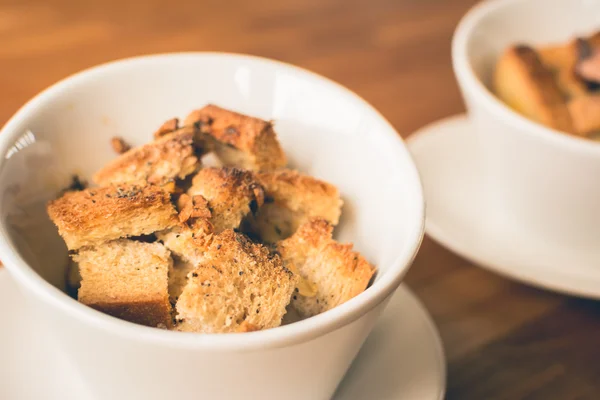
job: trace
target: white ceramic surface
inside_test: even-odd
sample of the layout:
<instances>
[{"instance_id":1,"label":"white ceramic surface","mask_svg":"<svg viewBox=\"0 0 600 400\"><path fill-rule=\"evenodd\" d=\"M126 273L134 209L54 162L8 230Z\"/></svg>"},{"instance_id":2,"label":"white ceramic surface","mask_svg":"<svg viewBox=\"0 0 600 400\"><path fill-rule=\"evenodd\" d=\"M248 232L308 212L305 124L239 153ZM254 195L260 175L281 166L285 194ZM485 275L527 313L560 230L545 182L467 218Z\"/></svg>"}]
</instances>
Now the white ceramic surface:
<instances>
[{"instance_id":1,"label":"white ceramic surface","mask_svg":"<svg viewBox=\"0 0 600 400\"><path fill-rule=\"evenodd\" d=\"M363 400L368 398L375 400L442 400L444 393L446 376L444 354L438 333L426 310L405 286L400 286L375 326L334 396L334 400ZM0 271L0 318L4 321L14 321L10 324L4 324L0 332L0 382L0 398L26 400L91 400L95 397L86 387L74 366L62 355L45 334L44 326L38 322L20 300L21 296L7 273Z\"/></svg>"},{"instance_id":2,"label":"white ceramic surface","mask_svg":"<svg viewBox=\"0 0 600 400\"><path fill-rule=\"evenodd\" d=\"M435 240L464 257L484 267L503 275L537 286L574 295L600 299L600 274L599 261L593 254L580 252L567 246L555 246L544 235L533 235L508 219L487 198L481 188L485 181L485 175L482 167L483 159L477 143L478 135L471 121L464 115L458 115L426 126L409 137L408 145L422 178L427 206L426 231Z\"/></svg>"},{"instance_id":3,"label":"white ceramic surface","mask_svg":"<svg viewBox=\"0 0 600 400\"><path fill-rule=\"evenodd\" d=\"M46 90L25 105L0 132L0 200L0 257L23 291L34 312L81 375L88 388L101 399L165 399L176 393L179 400L194 399L201 393L203 398L329 399L411 263L422 240L424 219L423 200L418 173L400 137L381 115L359 97L331 81L295 67L259 58L223 54L195 53L152 56L119 61L84 71ZM137 145L148 141L154 129L170 117L181 116L209 102L266 119L275 119L277 133L294 167L337 184L345 201L343 221L336 230L340 240L350 240L380 271L370 289L333 310L301 322L265 331L224 335L200 335L172 332L139 326L104 315L67 297L61 290L66 262L66 249L45 214L44 203L66 185L73 171L88 176L113 156L108 139L116 134Z\"/></svg>"},{"instance_id":4,"label":"white ceramic surface","mask_svg":"<svg viewBox=\"0 0 600 400\"><path fill-rule=\"evenodd\" d=\"M497 58L506 47L516 43L526 43L534 45L563 42L600 29L600 1L580 0L492 0L483 2L476 6L462 19L454 35L452 53L454 70L470 115L477 128L480 149L486 160L482 165L486 172L486 190L495 209L502 210L502 215L533 235L544 235L554 245L564 244L585 253L593 253L600 259L600 248L597 244L600 236L600 182L598 175L600 168L600 143L563 134L526 119L511 110L495 97L489 89L492 74Z\"/></svg>"}]
</instances>

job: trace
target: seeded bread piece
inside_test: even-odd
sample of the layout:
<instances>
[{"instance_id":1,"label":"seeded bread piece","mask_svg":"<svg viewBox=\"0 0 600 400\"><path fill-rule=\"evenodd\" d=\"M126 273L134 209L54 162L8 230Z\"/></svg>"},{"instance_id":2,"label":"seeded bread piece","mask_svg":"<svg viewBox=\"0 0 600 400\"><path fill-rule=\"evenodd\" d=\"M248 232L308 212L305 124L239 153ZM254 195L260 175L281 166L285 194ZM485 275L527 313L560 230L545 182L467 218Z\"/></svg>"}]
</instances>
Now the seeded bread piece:
<instances>
[{"instance_id":1,"label":"seeded bread piece","mask_svg":"<svg viewBox=\"0 0 600 400\"><path fill-rule=\"evenodd\" d=\"M200 218L194 220L189 223L182 223L170 229L156 233L157 238L175 255L183 261L196 266L203 261L206 250L208 246L212 241L213 233L212 225L204 218Z\"/></svg>"},{"instance_id":2,"label":"seeded bread piece","mask_svg":"<svg viewBox=\"0 0 600 400\"><path fill-rule=\"evenodd\" d=\"M64 239L69 250L75 250L84 246L89 246L113 240L118 238L151 234L157 231L168 229L178 224L176 211L170 201L170 194L155 186L148 185L144 186L132 184L123 184L83 190L68 192L61 197L49 203L47 209L50 218L58 228L59 233Z\"/></svg>"},{"instance_id":3,"label":"seeded bread piece","mask_svg":"<svg viewBox=\"0 0 600 400\"><path fill-rule=\"evenodd\" d=\"M519 45L507 49L497 64L494 79L494 87L499 98L516 111L533 120L555 129L570 133L575 133L573 123L564 97L550 69L543 64L535 50L527 46Z\"/></svg>"},{"instance_id":4,"label":"seeded bread piece","mask_svg":"<svg viewBox=\"0 0 600 400\"><path fill-rule=\"evenodd\" d=\"M82 279L77 298L80 302L112 316L136 323L154 327L160 326L167 327L171 325L171 310L168 291L168 275L172 262L169 251L159 243L146 243L125 239L122 239L82 249L74 257L80 268Z\"/></svg>"},{"instance_id":5,"label":"seeded bread piece","mask_svg":"<svg viewBox=\"0 0 600 400\"><path fill-rule=\"evenodd\" d=\"M177 301L187 283L188 275L195 270L195 266L193 264L179 260L180 259L174 259L174 263L173 266L169 272L168 290L171 304L174 305Z\"/></svg>"},{"instance_id":6,"label":"seeded bread piece","mask_svg":"<svg viewBox=\"0 0 600 400\"><path fill-rule=\"evenodd\" d=\"M213 150L224 165L253 170L271 170L285 166L287 162L286 157L278 141L271 122L241 114L212 105L208 105L203 108L192 112L185 120L185 125L192 125L203 128L209 126L208 131L212 139Z\"/></svg>"},{"instance_id":7,"label":"seeded bread piece","mask_svg":"<svg viewBox=\"0 0 600 400\"><path fill-rule=\"evenodd\" d=\"M177 313L175 329L188 332L217 333L242 332L272 328L280 325L296 283L296 276L283 266L279 256L271 253L263 246L252 242L242 234L230 230L226 230L214 237L206 253L204 261L188 277L188 281L176 305Z\"/></svg>"},{"instance_id":8,"label":"seeded bread piece","mask_svg":"<svg viewBox=\"0 0 600 400\"><path fill-rule=\"evenodd\" d=\"M304 296L300 293L295 293L291 303L302 317L310 317L331 309L347 301L361 293L366 289L375 270L359 253L352 251L352 244L341 244L332 239L333 227L326 220L319 218L314 218L302 225L294 235L287 239L278 243L277 249L283 260L286 267L296 272L303 278L316 286L316 295L310 297Z\"/></svg>"},{"instance_id":9,"label":"seeded bread piece","mask_svg":"<svg viewBox=\"0 0 600 400\"><path fill-rule=\"evenodd\" d=\"M234 168L211 168L203 168L192 180L192 185L188 192L190 196L202 195L208 202L208 206L212 214L211 221L216 234L226 229L236 229L240 226L242 219L251 213L255 213L264 203L264 190L254 177L254 173Z\"/></svg>"},{"instance_id":10,"label":"seeded bread piece","mask_svg":"<svg viewBox=\"0 0 600 400\"><path fill-rule=\"evenodd\" d=\"M257 173L256 177L265 190L265 203L259 210L254 217L250 217L244 228L257 235L264 241L268 243L273 243L286 238L293 234L299 226L312 217L321 217L334 225L338 224L341 213L342 202L339 192L335 186L323 181L296 171L283 169L277 171Z\"/></svg>"},{"instance_id":11,"label":"seeded bread piece","mask_svg":"<svg viewBox=\"0 0 600 400\"><path fill-rule=\"evenodd\" d=\"M184 178L199 169L200 163L199 159L195 153L193 142L195 129L191 127L185 127L164 135L152 142L129 150L110 162L94 175L94 182L101 186L113 183L140 182L146 181L153 184L161 185L171 180Z\"/></svg>"}]
</instances>

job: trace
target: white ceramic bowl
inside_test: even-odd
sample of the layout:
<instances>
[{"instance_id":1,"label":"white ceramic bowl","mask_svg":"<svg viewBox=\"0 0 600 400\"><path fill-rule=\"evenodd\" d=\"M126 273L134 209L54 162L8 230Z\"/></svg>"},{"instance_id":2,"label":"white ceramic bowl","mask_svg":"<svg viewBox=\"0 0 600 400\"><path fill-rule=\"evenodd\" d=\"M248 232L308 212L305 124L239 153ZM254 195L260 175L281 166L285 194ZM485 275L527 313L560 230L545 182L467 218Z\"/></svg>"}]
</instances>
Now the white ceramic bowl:
<instances>
[{"instance_id":1,"label":"white ceramic bowl","mask_svg":"<svg viewBox=\"0 0 600 400\"><path fill-rule=\"evenodd\" d=\"M600 143L567 135L531 121L511 110L491 93L490 84L495 63L502 51L511 44L522 43L535 45L564 42L600 29L600 1L578 0L492 0L483 2L473 8L461 21L454 35L452 53L454 70L471 118L475 124L485 161L485 180L482 184L482 190L487 190L491 202L508 223L517 224L533 235L547 239L548 246L559 246L569 250L599 255L600 221Z\"/></svg>"},{"instance_id":2,"label":"white ceramic bowl","mask_svg":"<svg viewBox=\"0 0 600 400\"><path fill-rule=\"evenodd\" d=\"M27 103L4 127L0 135L0 206L0 257L38 315L50 327L62 349L77 366L92 395L99 399L217 399L325 399L331 396L415 256L423 236L424 206L418 173L400 137L385 119L357 95L326 79L292 66L255 57L221 54L199 53L149 56L110 63L79 73L49 88ZM74 171L87 177L113 156L108 139L117 134L136 145L149 141L153 131L163 120L184 114L209 102L276 122L276 129L294 167L337 184L344 198L343 223L336 229L339 240L351 241L380 270L371 288L337 308L307 320L266 331L241 334L199 335L165 331L131 324L100 313L68 297L63 290L67 252L45 212L43 204L67 184Z\"/></svg>"}]
</instances>

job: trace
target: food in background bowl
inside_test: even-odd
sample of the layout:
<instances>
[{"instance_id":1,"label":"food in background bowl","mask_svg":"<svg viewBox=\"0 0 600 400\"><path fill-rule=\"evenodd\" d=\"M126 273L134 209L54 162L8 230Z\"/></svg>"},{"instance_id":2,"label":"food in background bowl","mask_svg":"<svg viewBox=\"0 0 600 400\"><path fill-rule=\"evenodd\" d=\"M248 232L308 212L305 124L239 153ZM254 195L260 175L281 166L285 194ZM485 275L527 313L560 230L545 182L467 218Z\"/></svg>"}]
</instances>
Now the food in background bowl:
<instances>
[{"instance_id":1,"label":"food in background bowl","mask_svg":"<svg viewBox=\"0 0 600 400\"><path fill-rule=\"evenodd\" d=\"M529 46L520 44L508 48L497 63L494 79L494 89L499 98L516 111L531 119L550 127L574 135L593 139L600 137L600 31L588 37L575 39L566 44L546 46L535 49Z\"/></svg>"},{"instance_id":2,"label":"food in background bowl","mask_svg":"<svg viewBox=\"0 0 600 400\"><path fill-rule=\"evenodd\" d=\"M94 181L99 187L83 188L79 185L48 204L48 213L68 247L81 275L77 297L80 302L113 316L135 323L187 332L208 333L248 332L279 326L288 310L306 318L331 309L354 297L366 289L376 269L348 244L341 244L332 239L333 228L340 219L342 201L336 186L286 168L286 158L270 122L236 113L213 105L209 105L190 114L181 128L175 118L166 122L156 131L152 142L133 149L119 137L112 140L113 147L120 155L95 174ZM203 166L203 157L213 152L222 166Z\"/></svg>"}]
</instances>

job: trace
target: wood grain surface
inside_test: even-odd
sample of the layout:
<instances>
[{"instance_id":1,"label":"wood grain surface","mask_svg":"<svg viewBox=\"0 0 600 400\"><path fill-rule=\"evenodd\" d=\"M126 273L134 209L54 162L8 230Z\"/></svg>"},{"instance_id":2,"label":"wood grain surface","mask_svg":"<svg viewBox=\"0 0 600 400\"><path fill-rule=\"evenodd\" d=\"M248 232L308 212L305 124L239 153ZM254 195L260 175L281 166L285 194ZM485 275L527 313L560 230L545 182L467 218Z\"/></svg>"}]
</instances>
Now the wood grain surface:
<instances>
[{"instance_id":1,"label":"wood grain surface","mask_svg":"<svg viewBox=\"0 0 600 400\"><path fill-rule=\"evenodd\" d=\"M26 101L46 86L79 70L114 59L148 53L191 50L251 53L299 65L331 78L354 90L381 111L405 138L421 125L465 110L452 74L450 59L451 36L458 20L476 0L284 0L163 2L159 1L0 0L0 123L4 122ZM426 239L407 280L431 312L441 332L448 357L448 399L600 399L600 308L596 302L570 298L527 287L486 272Z\"/></svg>"}]
</instances>

